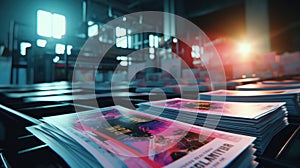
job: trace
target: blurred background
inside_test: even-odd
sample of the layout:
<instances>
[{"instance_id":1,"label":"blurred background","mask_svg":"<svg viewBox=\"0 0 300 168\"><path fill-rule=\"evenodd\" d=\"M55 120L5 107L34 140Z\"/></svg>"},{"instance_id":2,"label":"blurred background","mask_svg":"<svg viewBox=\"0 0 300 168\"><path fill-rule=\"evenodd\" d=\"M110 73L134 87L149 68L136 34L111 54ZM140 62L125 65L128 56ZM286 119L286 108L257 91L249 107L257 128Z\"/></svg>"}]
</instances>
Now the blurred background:
<instances>
[{"instance_id":1,"label":"blurred background","mask_svg":"<svg viewBox=\"0 0 300 168\"><path fill-rule=\"evenodd\" d=\"M299 25L300 15L297 8L297 0L282 1L278 0L215 0L211 1L201 0L191 0L187 1L179 0L141 0L137 1L133 0L29 0L17 1L19 0L1 1L1 6L0 57L1 79L0 84L27 84L57 81L71 81L75 61L82 47L88 38L99 38L99 44L115 44L108 54L98 67L86 65L76 72L79 78L99 82L111 82L113 72L118 65L124 66L118 73L122 80L131 80L127 77L132 64L143 62L151 62L155 64L163 64L164 60L173 60L174 64L179 65L177 57L160 55L156 52L158 48L168 49L183 59L195 73L202 74L198 77L203 79L207 78L206 70L201 58L209 54L208 44L197 44L188 47L174 37L168 37L154 32L135 34L131 34L134 24L143 24L143 18L127 18L122 16L135 12L146 11L159 11L172 13L187 19L204 31L221 56L227 80L251 77L272 78L299 74L300 65L299 46L300 29ZM118 17L123 17L124 24L116 27L104 27L106 23ZM164 26L165 32L176 31L170 18L164 18ZM149 48L149 52L137 57L129 57L128 54L144 48ZM179 77L182 78L184 67L179 66ZM91 57L96 56L86 51L85 56ZM153 69L146 72L154 73L162 71Z\"/></svg>"}]
</instances>

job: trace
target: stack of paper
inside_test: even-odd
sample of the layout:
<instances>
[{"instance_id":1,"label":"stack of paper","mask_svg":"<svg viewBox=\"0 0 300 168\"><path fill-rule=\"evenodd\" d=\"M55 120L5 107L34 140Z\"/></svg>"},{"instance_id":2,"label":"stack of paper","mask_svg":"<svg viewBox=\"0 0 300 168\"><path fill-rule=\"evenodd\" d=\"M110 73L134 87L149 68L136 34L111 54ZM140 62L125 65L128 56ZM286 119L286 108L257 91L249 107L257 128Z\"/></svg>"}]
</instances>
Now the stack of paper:
<instances>
[{"instance_id":1,"label":"stack of paper","mask_svg":"<svg viewBox=\"0 0 300 168\"><path fill-rule=\"evenodd\" d=\"M158 92L171 93L175 93L175 92L174 88L168 87L158 87L160 88L154 87L137 87L135 91L135 92L140 93L148 93L155 92L153 93Z\"/></svg>"},{"instance_id":2,"label":"stack of paper","mask_svg":"<svg viewBox=\"0 0 300 168\"><path fill-rule=\"evenodd\" d=\"M257 163L253 154L255 151L252 144L255 138L253 137L224 132L179 122L146 114L118 106L73 114L69 114L44 118L42 124L26 128L47 144L63 158L72 167L144 167L187 167L255 167Z\"/></svg>"},{"instance_id":3,"label":"stack of paper","mask_svg":"<svg viewBox=\"0 0 300 168\"><path fill-rule=\"evenodd\" d=\"M174 93L181 94L179 93L194 92L192 93L199 92L208 91L208 87L207 85L203 85L199 84L195 85L179 84L181 85L171 85L163 87L165 88L170 88L171 90L171 88L176 92Z\"/></svg>"},{"instance_id":4,"label":"stack of paper","mask_svg":"<svg viewBox=\"0 0 300 168\"><path fill-rule=\"evenodd\" d=\"M286 117L287 112L284 106L285 102L273 103L250 103L232 102L210 101L191 100L187 99L176 98L174 99L148 102L139 104L139 110L148 113L184 122L211 128L215 128L224 131L252 136L257 138L254 143L257 150L257 155L261 155L274 135L284 128L288 123Z\"/></svg>"},{"instance_id":5,"label":"stack of paper","mask_svg":"<svg viewBox=\"0 0 300 168\"><path fill-rule=\"evenodd\" d=\"M300 116L300 114L299 109L300 111L299 102L299 98L298 94L300 93L300 89L288 89L284 90L273 90L259 91L261 90L256 91L252 91L232 90L219 90L208 92L200 93L199 95L199 99L202 100L219 100L235 102L286 102L286 106L288 111L288 115L292 117L299 116Z\"/></svg>"},{"instance_id":6,"label":"stack of paper","mask_svg":"<svg viewBox=\"0 0 300 168\"><path fill-rule=\"evenodd\" d=\"M255 84L249 84L238 86L235 88L238 90L247 90L245 91L254 90L278 90L291 89L295 89L300 88L300 84L299 83L297 84L278 83L270 83L266 84L262 83L257 83Z\"/></svg>"},{"instance_id":7,"label":"stack of paper","mask_svg":"<svg viewBox=\"0 0 300 168\"><path fill-rule=\"evenodd\" d=\"M266 80L261 82L264 84L300 84L300 81L298 80Z\"/></svg>"}]
</instances>

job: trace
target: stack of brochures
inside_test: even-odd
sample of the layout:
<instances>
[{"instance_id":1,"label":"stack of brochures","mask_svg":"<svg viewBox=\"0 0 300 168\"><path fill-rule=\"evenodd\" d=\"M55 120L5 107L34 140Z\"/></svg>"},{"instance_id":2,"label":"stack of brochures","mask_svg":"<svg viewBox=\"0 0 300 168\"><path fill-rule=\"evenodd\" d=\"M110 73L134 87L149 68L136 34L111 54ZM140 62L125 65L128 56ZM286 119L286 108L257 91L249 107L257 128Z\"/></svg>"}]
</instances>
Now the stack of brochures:
<instances>
[{"instance_id":1,"label":"stack of brochures","mask_svg":"<svg viewBox=\"0 0 300 168\"><path fill-rule=\"evenodd\" d=\"M188 92L199 92L208 91L208 87L207 85L203 85L199 84L195 85L190 84L190 85L185 84L182 84L178 85L173 85L165 86L165 88L169 88L172 89L170 88L174 89L175 93L179 93L177 94Z\"/></svg>"},{"instance_id":2,"label":"stack of brochures","mask_svg":"<svg viewBox=\"0 0 300 168\"><path fill-rule=\"evenodd\" d=\"M284 106L284 102L277 102L270 103L266 102L260 103L227 102L217 101L211 101L193 100L176 98L172 99L159 101L153 101L139 104L138 110L151 114L168 118L184 122L229 132L246 135L253 136L257 138L254 143L257 150L257 156L262 154L273 137L288 124L286 116L287 111Z\"/></svg>"},{"instance_id":3,"label":"stack of brochures","mask_svg":"<svg viewBox=\"0 0 300 168\"><path fill-rule=\"evenodd\" d=\"M192 93L198 92L202 92L210 90L208 89L210 88L206 85L191 85L182 84L178 85L169 85L162 87L159 88L155 87L138 87L136 88L136 92L142 92L147 93L159 91L160 92L162 91L166 93L172 93L177 94L189 92L194 92Z\"/></svg>"},{"instance_id":4,"label":"stack of brochures","mask_svg":"<svg viewBox=\"0 0 300 168\"><path fill-rule=\"evenodd\" d=\"M264 84L300 84L300 81L298 80L291 79L293 80L289 79L291 80L266 80L261 82Z\"/></svg>"},{"instance_id":5,"label":"stack of brochures","mask_svg":"<svg viewBox=\"0 0 300 168\"><path fill-rule=\"evenodd\" d=\"M175 89L171 87L158 87L160 88L154 87L137 87L135 91L135 92L139 93L143 93L158 92L171 93L175 93Z\"/></svg>"},{"instance_id":6,"label":"stack of brochures","mask_svg":"<svg viewBox=\"0 0 300 168\"><path fill-rule=\"evenodd\" d=\"M267 90L263 91L263 90L256 91L224 90L219 90L208 92L204 92L199 94L199 100L218 100L223 99L224 101L239 102L286 102L286 106L288 111L288 115L293 117L298 116L300 116L299 98L298 94L300 93L300 89L288 89L284 90Z\"/></svg>"},{"instance_id":7,"label":"stack of brochures","mask_svg":"<svg viewBox=\"0 0 300 168\"><path fill-rule=\"evenodd\" d=\"M96 109L91 111L47 117L43 118L43 124L27 127L27 129L44 142L56 152L72 167L112 167L116 168L121 167L141 167L145 168L150 167L207 167L256 167L258 163L254 161L255 157L253 154L255 151L253 144L255 137L247 136L224 132L188 124L147 114L117 106L100 109Z\"/></svg>"},{"instance_id":8,"label":"stack of brochures","mask_svg":"<svg viewBox=\"0 0 300 168\"><path fill-rule=\"evenodd\" d=\"M237 85L236 90L247 90L245 91L254 90L278 90L291 89L295 89L300 88L300 83L295 83L291 84L285 83L272 83L270 82L264 83L258 82L260 83L253 84L249 84L238 86Z\"/></svg>"}]
</instances>

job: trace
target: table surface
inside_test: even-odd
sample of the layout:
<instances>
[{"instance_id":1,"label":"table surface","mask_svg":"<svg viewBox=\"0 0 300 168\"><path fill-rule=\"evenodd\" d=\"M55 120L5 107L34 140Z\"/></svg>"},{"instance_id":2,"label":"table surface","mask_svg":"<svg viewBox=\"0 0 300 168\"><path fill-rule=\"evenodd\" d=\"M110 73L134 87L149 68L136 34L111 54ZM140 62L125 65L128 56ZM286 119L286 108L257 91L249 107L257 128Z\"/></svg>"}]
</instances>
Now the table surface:
<instances>
[{"instance_id":1,"label":"table surface","mask_svg":"<svg viewBox=\"0 0 300 168\"><path fill-rule=\"evenodd\" d=\"M4 101L11 101L16 105L8 107L3 105L0 105L0 119L3 119L10 126L7 128L14 130L13 135L4 147L3 155L7 157L8 163L17 164L11 162L18 162L28 166L33 164L57 165L63 167L67 167L66 163L53 151L48 146L44 144L25 130L25 126L41 123L40 122L39 118L48 115L70 113L75 112L74 108L75 106L81 109L82 111L89 110L89 107L78 104L78 105L63 101L69 100L75 98L71 95L68 95L68 89L61 88L61 95L55 95L60 94L58 89L48 92L47 90L37 91L35 96L35 92L29 91L27 93L29 97L17 96L12 96L8 99L0 99L0 104ZM299 122L297 121L288 126L273 138L264 154L259 157L260 163L262 166L269 167L280 167L284 166L291 167L300 167L300 162L299 158L300 154L300 150L298 150L300 146L300 129ZM145 96L149 98L149 93L116 92L116 96L120 98ZM111 93L107 93L103 94L96 94L96 96L105 98L105 97L109 98L113 97ZM87 98L91 98L90 95L77 95L80 100L80 97ZM25 119L30 124L23 124ZM13 92L11 92L5 96L13 95ZM52 159L48 160L46 159L51 156ZM32 101L25 102L29 99L32 99ZM18 146L11 149L12 146ZM40 116L38 118L32 116ZM22 94L19 95L26 95L26 93ZM37 163L37 158L40 158ZM37 96L41 93L41 96ZM94 107L90 107L91 110ZM13 89L18 89L17 87ZM43 102L44 100L48 102Z\"/></svg>"}]
</instances>

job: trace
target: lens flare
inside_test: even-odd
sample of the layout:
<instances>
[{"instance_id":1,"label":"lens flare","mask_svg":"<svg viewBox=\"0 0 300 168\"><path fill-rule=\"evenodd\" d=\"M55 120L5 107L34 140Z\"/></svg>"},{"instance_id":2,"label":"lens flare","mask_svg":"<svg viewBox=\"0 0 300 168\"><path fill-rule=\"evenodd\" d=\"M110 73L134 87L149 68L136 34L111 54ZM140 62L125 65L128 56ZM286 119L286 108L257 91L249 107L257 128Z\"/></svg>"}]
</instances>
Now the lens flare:
<instances>
[{"instance_id":1,"label":"lens flare","mask_svg":"<svg viewBox=\"0 0 300 168\"><path fill-rule=\"evenodd\" d=\"M244 55L246 55L250 53L251 49L251 45L247 43L240 43L238 46L238 52Z\"/></svg>"}]
</instances>

